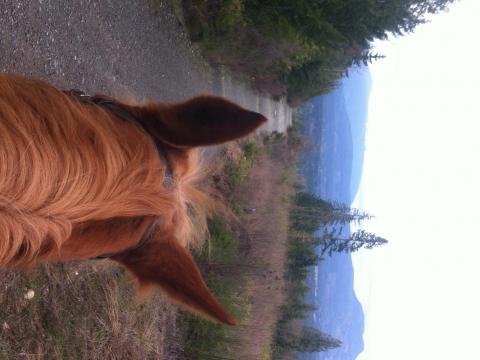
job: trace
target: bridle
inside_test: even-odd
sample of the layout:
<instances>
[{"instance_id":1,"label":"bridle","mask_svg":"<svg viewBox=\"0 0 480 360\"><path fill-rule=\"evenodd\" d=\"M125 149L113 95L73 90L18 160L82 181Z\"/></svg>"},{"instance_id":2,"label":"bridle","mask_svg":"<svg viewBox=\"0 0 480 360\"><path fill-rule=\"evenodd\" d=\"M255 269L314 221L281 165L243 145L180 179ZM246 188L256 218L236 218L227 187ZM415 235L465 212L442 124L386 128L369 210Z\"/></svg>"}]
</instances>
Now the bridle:
<instances>
[{"instance_id":1,"label":"bridle","mask_svg":"<svg viewBox=\"0 0 480 360\"><path fill-rule=\"evenodd\" d=\"M173 187L174 179L170 161L168 159L166 148L159 140L150 134L144 122L133 114L122 107L113 100L105 99L101 97L88 95L77 89L71 89L73 90L64 91L64 94L84 103L85 103L100 107L107 110L125 121L133 123L142 128L155 144L160 159L165 165L165 172L163 184L168 191L171 191ZM102 254L90 259L106 259L124 255L141 247L150 239L155 229L159 227L158 220L148 227L148 228L137 243L123 250L116 252Z\"/></svg>"},{"instance_id":2,"label":"bridle","mask_svg":"<svg viewBox=\"0 0 480 360\"><path fill-rule=\"evenodd\" d=\"M159 140L150 134L144 122L133 114L122 107L115 101L96 96L88 95L77 89L71 89L73 90L64 91L65 94L81 102L102 107L125 121L133 123L143 129L146 134L150 137L155 144L160 159L165 165L165 171L164 182L163 184L166 189L170 191L173 186L173 173L170 161L168 159L167 152L164 144Z\"/></svg>"},{"instance_id":3,"label":"bridle","mask_svg":"<svg viewBox=\"0 0 480 360\"><path fill-rule=\"evenodd\" d=\"M158 220L151 225L147 229L138 242L138 243L131 246L125 249L115 252L107 253L103 254L90 258L90 260L101 260L116 257L121 256L138 249L144 245L151 237L155 232L159 225Z\"/></svg>"}]
</instances>

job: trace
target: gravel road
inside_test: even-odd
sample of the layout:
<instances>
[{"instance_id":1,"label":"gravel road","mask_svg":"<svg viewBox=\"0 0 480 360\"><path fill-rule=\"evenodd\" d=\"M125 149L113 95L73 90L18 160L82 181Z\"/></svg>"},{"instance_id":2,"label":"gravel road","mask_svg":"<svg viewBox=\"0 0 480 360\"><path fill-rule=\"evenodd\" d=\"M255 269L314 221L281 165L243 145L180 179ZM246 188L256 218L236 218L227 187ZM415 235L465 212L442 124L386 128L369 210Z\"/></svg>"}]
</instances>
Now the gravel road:
<instances>
[{"instance_id":1,"label":"gravel road","mask_svg":"<svg viewBox=\"0 0 480 360\"><path fill-rule=\"evenodd\" d=\"M202 93L222 95L246 107L263 113L269 120L263 130L283 132L291 122L291 110L283 101L277 102L265 97L258 96L245 86L209 66L202 58L197 48L191 44L183 28L172 13L166 1L160 0L3 0L0 9L0 70L4 72L14 72L45 79L63 88L77 88L92 93L99 92L142 99L155 99L163 101L176 100Z\"/></svg>"}]
</instances>

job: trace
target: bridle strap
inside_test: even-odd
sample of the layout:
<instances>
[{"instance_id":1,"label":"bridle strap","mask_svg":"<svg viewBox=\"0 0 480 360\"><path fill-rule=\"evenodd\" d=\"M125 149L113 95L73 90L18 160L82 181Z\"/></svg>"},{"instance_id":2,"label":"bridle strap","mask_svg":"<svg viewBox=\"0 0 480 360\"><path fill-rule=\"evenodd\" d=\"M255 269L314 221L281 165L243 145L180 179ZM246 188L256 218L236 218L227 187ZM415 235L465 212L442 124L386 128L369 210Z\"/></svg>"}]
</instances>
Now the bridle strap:
<instances>
[{"instance_id":1,"label":"bridle strap","mask_svg":"<svg viewBox=\"0 0 480 360\"><path fill-rule=\"evenodd\" d=\"M89 259L93 260L101 260L115 257L119 256L124 255L130 252L138 249L144 245L152 236L154 232L158 227L158 220L151 225L149 227L142 236L138 242L138 243L131 246L123 250L121 250L117 252L106 253Z\"/></svg>"},{"instance_id":2,"label":"bridle strap","mask_svg":"<svg viewBox=\"0 0 480 360\"><path fill-rule=\"evenodd\" d=\"M76 89L73 89L68 91L64 91L65 94L74 98L82 102L87 103L101 107L111 112L123 120L133 123L142 128L145 132L154 142L160 159L165 165L164 186L168 191L172 190L174 179L172 168L165 149L165 145L160 142L156 137L152 136L143 122L133 114L122 107L116 102L112 100L101 98L103 97L92 96L85 94L81 91Z\"/></svg>"}]
</instances>

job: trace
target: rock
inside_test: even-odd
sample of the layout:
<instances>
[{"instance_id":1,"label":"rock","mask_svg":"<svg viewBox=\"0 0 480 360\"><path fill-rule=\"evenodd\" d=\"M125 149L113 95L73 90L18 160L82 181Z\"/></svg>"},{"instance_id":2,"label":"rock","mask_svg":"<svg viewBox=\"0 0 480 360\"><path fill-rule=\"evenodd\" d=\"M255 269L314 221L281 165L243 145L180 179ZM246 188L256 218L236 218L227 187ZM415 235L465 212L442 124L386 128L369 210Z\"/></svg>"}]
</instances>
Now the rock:
<instances>
[{"instance_id":1,"label":"rock","mask_svg":"<svg viewBox=\"0 0 480 360\"><path fill-rule=\"evenodd\" d=\"M36 295L35 294L34 290L31 289L27 291L24 295L24 299L29 300L34 299L32 298Z\"/></svg>"}]
</instances>

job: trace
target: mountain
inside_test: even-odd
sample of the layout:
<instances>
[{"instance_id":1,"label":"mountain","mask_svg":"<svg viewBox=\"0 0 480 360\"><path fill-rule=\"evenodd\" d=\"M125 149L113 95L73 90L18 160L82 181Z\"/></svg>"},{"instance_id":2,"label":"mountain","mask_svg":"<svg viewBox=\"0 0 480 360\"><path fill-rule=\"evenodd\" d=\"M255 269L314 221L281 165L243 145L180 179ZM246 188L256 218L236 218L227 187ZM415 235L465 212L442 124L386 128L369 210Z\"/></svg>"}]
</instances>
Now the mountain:
<instances>
[{"instance_id":1,"label":"mountain","mask_svg":"<svg viewBox=\"0 0 480 360\"><path fill-rule=\"evenodd\" d=\"M368 113L368 98L371 86L371 74L367 71L352 71L349 77L342 80L336 90L326 95L315 98L305 105L304 114L305 135L311 140L307 146L307 152L303 160L303 172L307 182L307 188L315 193L331 195L338 201L350 204L354 199L359 187L362 174L363 162L365 150L365 138Z\"/></svg>"},{"instance_id":2,"label":"mountain","mask_svg":"<svg viewBox=\"0 0 480 360\"><path fill-rule=\"evenodd\" d=\"M311 274L310 285L313 290L307 297L307 301L316 304L317 308L312 317L306 321L307 324L329 334L343 343L341 347L323 353L301 354L299 358L303 360L354 360L363 349L364 313L353 289L353 278L354 274L351 256L347 254L336 254L321 262L316 270Z\"/></svg>"},{"instance_id":3,"label":"mountain","mask_svg":"<svg viewBox=\"0 0 480 360\"><path fill-rule=\"evenodd\" d=\"M372 81L371 75L369 71L352 71L347 79L343 79L341 87L344 96L347 114L349 119L352 139L353 151L350 192L354 198L359 188L361 179L365 149L365 142L366 128L368 116L368 104Z\"/></svg>"},{"instance_id":4,"label":"mountain","mask_svg":"<svg viewBox=\"0 0 480 360\"><path fill-rule=\"evenodd\" d=\"M307 189L316 194L328 194L329 198L346 203L350 203L350 184L353 156L353 146L350 121L349 120L342 91L338 90L327 95L315 99L311 101L312 112L307 121L312 131L309 135L310 141L310 148L305 157L304 164L307 185Z\"/></svg>"},{"instance_id":5,"label":"mountain","mask_svg":"<svg viewBox=\"0 0 480 360\"><path fill-rule=\"evenodd\" d=\"M361 180L365 147L365 137L368 112L368 97L371 85L371 78L368 71L360 72L353 70L348 78L342 80L334 92L311 100L303 110L304 135L308 138L307 150L302 161L302 174L305 179L306 190L326 199L350 205L355 197ZM353 289L354 271L350 254L334 254L315 266L309 276L310 291L307 296L307 300L318 308L305 323L327 333L343 342L343 347L321 353L300 354L298 358L302 360L354 360L363 349L364 313ZM346 225L344 235L349 235L350 229Z\"/></svg>"}]
</instances>

